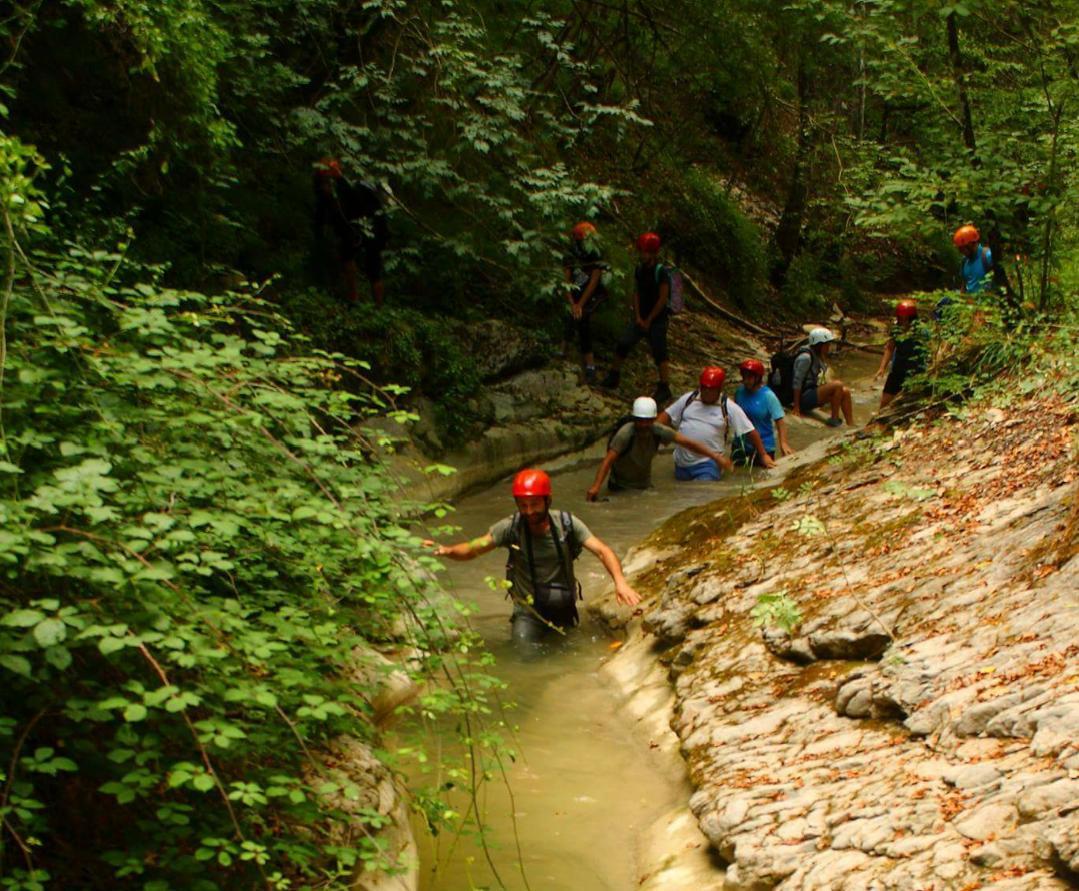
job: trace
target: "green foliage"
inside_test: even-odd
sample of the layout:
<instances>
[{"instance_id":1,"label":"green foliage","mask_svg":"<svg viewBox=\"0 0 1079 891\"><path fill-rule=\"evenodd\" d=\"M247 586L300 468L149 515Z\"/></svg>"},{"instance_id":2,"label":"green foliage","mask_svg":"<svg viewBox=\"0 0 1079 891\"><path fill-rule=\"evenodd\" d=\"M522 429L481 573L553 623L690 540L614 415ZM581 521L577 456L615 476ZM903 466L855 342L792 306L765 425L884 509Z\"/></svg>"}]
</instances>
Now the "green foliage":
<instances>
[{"instance_id":1,"label":"green foliage","mask_svg":"<svg viewBox=\"0 0 1079 891\"><path fill-rule=\"evenodd\" d=\"M803 252L795 257L787 270L782 289L783 301L786 307L804 317L816 317L829 305L825 295L825 287L821 280L821 265L819 260L813 253Z\"/></svg>"},{"instance_id":2,"label":"green foliage","mask_svg":"<svg viewBox=\"0 0 1079 891\"><path fill-rule=\"evenodd\" d=\"M794 634L803 621L803 615L797 604L786 591L781 591L771 594L763 594L758 596L757 601L751 612L755 625L762 627L777 627L788 634Z\"/></svg>"},{"instance_id":3,"label":"green foliage","mask_svg":"<svg viewBox=\"0 0 1079 891\"><path fill-rule=\"evenodd\" d=\"M695 169L687 172L681 180L682 195L670 224L670 244L679 257L692 258L692 263L705 270L710 280L720 284L738 305L747 308L760 306L765 282L765 255L762 235L756 226L742 211L714 176Z\"/></svg>"},{"instance_id":4,"label":"green foliage","mask_svg":"<svg viewBox=\"0 0 1079 891\"><path fill-rule=\"evenodd\" d=\"M0 762L10 766L1 807L5 887L98 885L119 888L348 887L353 869L398 869L379 833L387 817L364 804L362 784L325 757L339 739L375 740L370 704L382 681L357 674L372 644L405 636L418 654L409 671L450 681L424 708L430 713L489 714L496 683L471 662L472 636L453 630L453 614L434 607L431 565L405 526L409 510L352 426L357 419L386 408L387 397L366 385L348 389L333 384L365 372L358 362L307 348L265 302L239 293L210 296L162 287L118 253L77 249L20 259L36 198L27 179L23 199L2 209L12 235L2 242L9 270L4 304L0 423L0 668L7 692L0 728ZM456 635L453 655L441 652L450 634ZM71 839L94 840L73 852Z\"/></svg>"}]
</instances>

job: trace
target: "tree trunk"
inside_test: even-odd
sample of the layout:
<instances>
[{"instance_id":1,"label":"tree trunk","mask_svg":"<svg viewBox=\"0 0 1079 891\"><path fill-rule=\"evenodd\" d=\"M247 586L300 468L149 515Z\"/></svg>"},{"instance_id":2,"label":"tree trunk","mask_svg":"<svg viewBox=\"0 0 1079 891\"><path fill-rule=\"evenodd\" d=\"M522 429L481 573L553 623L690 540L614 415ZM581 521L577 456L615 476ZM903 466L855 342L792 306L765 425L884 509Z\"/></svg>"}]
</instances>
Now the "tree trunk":
<instances>
[{"instance_id":1,"label":"tree trunk","mask_svg":"<svg viewBox=\"0 0 1079 891\"><path fill-rule=\"evenodd\" d=\"M811 130L808 115L808 77L804 48L800 56L797 86L799 99L798 112L798 141L792 177L785 205L774 236L774 241L778 255L771 274L772 282L777 286L781 286L791 263L798 252L808 195L807 172L811 141Z\"/></svg>"}]
</instances>

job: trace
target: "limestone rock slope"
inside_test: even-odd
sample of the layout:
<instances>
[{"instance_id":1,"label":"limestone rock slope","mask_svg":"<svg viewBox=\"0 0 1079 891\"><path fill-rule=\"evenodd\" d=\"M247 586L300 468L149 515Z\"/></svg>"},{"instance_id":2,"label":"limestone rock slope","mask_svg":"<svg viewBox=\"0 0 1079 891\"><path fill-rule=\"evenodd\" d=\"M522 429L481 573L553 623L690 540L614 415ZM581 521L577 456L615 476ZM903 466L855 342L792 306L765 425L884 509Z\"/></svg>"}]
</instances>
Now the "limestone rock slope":
<instances>
[{"instance_id":1,"label":"limestone rock slope","mask_svg":"<svg viewBox=\"0 0 1079 891\"><path fill-rule=\"evenodd\" d=\"M676 696L674 724L696 788L690 807L725 865L727 889L1045 889L1077 887L1079 868L1079 495L1075 452L1077 408L1060 400L1044 399L995 408L984 406L877 438L850 440L837 455L774 492L690 512L673 519L637 554L638 584L655 595L643 621L670 673Z\"/></svg>"}]
</instances>

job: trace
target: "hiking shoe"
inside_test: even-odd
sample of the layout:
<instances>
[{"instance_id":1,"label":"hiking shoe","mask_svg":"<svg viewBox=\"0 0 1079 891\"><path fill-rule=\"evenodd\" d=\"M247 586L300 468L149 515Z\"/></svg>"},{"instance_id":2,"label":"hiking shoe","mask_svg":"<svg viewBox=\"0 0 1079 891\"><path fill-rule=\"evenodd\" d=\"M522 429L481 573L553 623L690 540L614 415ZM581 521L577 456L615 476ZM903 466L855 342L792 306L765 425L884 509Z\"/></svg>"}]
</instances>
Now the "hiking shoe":
<instances>
[{"instance_id":1,"label":"hiking shoe","mask_svg":"<svg viewBox=\"0 0 1079 891\"><path fill-rule=\"evenodd\" d=\"M656 387L654 392L653 397L657 404L661 406L665 403L670 400L672 396L672 392L668 384L664 382L659 382Z\"/></svg>"},{"instance_id":2,"label":"hiking shoe","mask_svg":"<svg viewBox=\"0 0 1079 891\"><path fill-rule=\"evenodd\" d=\"M843 425L843 421L839 418L830 418L824 423L829 427L835 428Z\"/></svg>"},{"instance_id":3,"label":"hiking shoe","mask_svg":"<svg viewBox=\"0 0 1079 891\"><path fill-rule=\"evenodd\" d=\"M591 386L596 384L598 376L596 367L593 365L585 366L584 373L585 384Z\"/></svg>"},{"instance_id":4,"label":"hiking shoe","mask_svg":"<svg viewBox=\"0 0 1079 891\"><path fill-rule=\"evenodd\" d=\"M614 389L618 387L620 382L620 372L610 369L600 384L600 386L609 389Z\"/></svg>"}]
</instances>

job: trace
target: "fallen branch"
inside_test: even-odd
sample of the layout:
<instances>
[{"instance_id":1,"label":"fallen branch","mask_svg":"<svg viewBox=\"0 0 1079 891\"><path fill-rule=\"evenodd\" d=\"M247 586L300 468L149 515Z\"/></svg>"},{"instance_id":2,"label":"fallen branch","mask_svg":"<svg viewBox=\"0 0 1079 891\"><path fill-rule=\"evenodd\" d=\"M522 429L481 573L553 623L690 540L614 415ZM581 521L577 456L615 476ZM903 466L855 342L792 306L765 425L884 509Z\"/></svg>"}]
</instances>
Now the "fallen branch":
<instances>
[{"instance_id":1,"label":"fallen branch","mask_svg":"<svg viewBox=\"0 0 1079 891\"><path fill-rule=\"evenodd\" d=\"M716 300L707 294L685 270L681 268L680 272L683 279L699 297L705 301L710 307L727 320L755 333L773 340L776 334L742 317L720 305Z\"/></svg>"}]
</instances>

